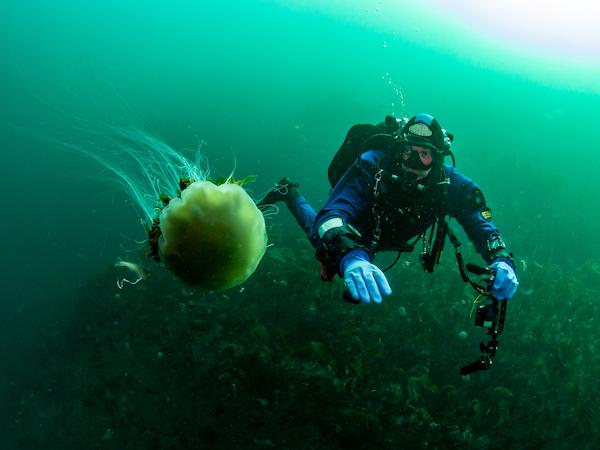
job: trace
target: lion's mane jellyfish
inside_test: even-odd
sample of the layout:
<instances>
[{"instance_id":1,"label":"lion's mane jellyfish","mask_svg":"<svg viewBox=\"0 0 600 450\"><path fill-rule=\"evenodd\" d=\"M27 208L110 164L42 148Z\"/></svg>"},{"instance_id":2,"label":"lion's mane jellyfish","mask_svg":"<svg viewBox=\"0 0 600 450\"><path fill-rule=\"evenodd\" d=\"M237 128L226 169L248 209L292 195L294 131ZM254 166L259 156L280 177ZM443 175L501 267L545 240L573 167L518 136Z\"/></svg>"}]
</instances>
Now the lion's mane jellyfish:
<instances>
[{"instance_id":1,"label":"lion's mane jellyfish","mask_svg":"<svg viewBox=\"0 0 600 450\"><path fill-rule=\"evenodd\" d=\"M127 187L136 203L144 213L148 232L149 256L164 263L174 274L190 285L214 291L227 289L242 283L254 273L265 252L267 240L263 215L242 186L243 182L236 181L231 177L215 182L210 180L207 159L197 150L193 161L170 147L157 137L137 128L111 128L102 132L95 132L81 145L67 144L98 161L110 170Z\"/></svg>"}]
</instances>

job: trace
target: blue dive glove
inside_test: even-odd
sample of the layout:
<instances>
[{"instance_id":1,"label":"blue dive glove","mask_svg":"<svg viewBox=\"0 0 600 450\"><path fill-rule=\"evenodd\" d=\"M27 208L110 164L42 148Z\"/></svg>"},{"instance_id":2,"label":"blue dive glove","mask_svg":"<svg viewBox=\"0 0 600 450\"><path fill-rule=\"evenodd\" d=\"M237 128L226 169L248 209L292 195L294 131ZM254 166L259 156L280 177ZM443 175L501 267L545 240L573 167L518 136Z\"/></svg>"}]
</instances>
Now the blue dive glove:
<instances>
[{"instance_id":1,"label":"blue dive glove","mask_svg":"<svg viewBox=\"0 0 600 450\"><path fill-rule=\"evenodd\" d=\"M360 250L353 250L343 257L340 263L340 270L343 274L347 288L352 298L367 303L371 302L382 303L382 297L390 295L392 291L384 274L378 267L369 262L367 252Z\"/></svg>"},{"instance_id":2,"label":"blue dive glove","mask_svg":"<svg viewBox=\"0 0 600 450\"><path fill-rule=\"evenodd\" d=\"M496 272L492 283L489 287L489 292L498 300L507 300L513 297L519 284L514 270L506 261L497 261L491 264L491 268Z\"/></svg>"}]
</instances>

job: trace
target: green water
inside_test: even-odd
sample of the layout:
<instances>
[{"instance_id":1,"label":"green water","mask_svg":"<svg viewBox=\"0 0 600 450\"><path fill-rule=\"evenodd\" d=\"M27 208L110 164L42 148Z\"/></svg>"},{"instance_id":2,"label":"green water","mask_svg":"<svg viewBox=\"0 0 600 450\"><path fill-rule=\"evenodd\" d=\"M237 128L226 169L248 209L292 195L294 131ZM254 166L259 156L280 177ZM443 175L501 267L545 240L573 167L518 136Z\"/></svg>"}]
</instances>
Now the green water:
<instances>
[{"instance_id":1,"label":"green water","mask_svg":"<svg viewBox=\"0 0 600 450\"><path fill-rule=\"evenodd\" d=\"M144 236L139 213L119 185L108 181L108 174L90 160L64 150L59 143L77 141L80 123L129 123L155 132L175 148L193 148L200 142L216 173L258 174L258 181L251 187L256 197L284 175L299 181L306 196L319 208L328 195L326 168L351 124L379 121L387 114L406 116L428 111L456 136L454 148L459 169L480 184L494 212L495 220L522 267L539 267L540 273L523 272L523 294L513 301L515 325L507 339L532 335L545 338L524 356L515 345L507 351L523 364L515 367L507 357L503 369L488 373L481 386L509 386L514 400L527 383L510 375L533 361L536 368L528 377L544 376L539 393L528 386L528 397L512 408L545 398L533 415L574 425L580 419L576 411L564 411L570 396L551 402L560 384L548 367L569 367L569 381L598 400L592 377L600 365L595 359L577 374L583 356L567 343L595 346L572 322L546 332L548 322L555 324L576 316L592 331L596 308L589 301L598 291L599 161L600 67L592 61L582 64L562 55L539 55L537 51L491 38L427 3L401 2L332 2L322 7L307 1L149 2L4 1L0 15L0 107L3 259L3 293L0 302L1 345L4 370L0 373L1 437L14 448L41 448L38 440L55 439L44 448L65 448L72 444L58 428L94 430L93 422L109 416L80 448L190 448L202 444L229 449L242 440L201 440L142 441L135 447L136 428L100 400L85 403L90 419L84 422L85 413L55 418L78 404L67 394L46 402L32 402L39 379L57 379L49 389L64 393L73 382L50 362L92 351L89 344L78 346L72 323L82 324L81 307L93 295L105 302L115 322L132 311L114 309L114 274L105 272ZM255 275L265 290L250 286L243 305L260 304L259 311L230 308L221 324L224 339L233 339L237 312L259 338L278 320L268 315L269 299L296 298L309 305L316 295L287 291L273 281L317 283L317 269L309 248L285 211L272 220L272 240L288 259L303 255L304 266L283 273L276 271L287 264L267 259ZM487 427L485 415L468 415L475 393L461 396L465 408L454 411L457 423L470 416L477 433L491 440L455 448L496 448L494 437L511 448L534 448L535 444L510 429L529 426L525 415L514 413ZM576 429L559 427L546 448L595 448L594 421L587 419ZM248 431L247 447L294 446L272 431L284 428L285 417L275 415ZM349 419L335 416L337 396L304 404L293 420L302 421L326 408L332 422ZM129 291L131 304L181 295L181 287L167 278L171 291ZM237 420L232 406L219 409L212 427L224 436ZM429 289L424 273L408 279L397 273L397 283L408 283L430 301L439 291ZM333 438L335 425L305 448L326 448L352 441ZM318 348L341 337L315 332L313 349L321 362L334 358ZM453 396L449 395L426 405L435 422L450 427L452 419L434 416ZM462 289L449 258L444 293ZM285 323L299 334L312 333L301 317L308 312L293 307L298 322ZM391 323L390 316L369 309L365 321ZM158 335L144 337L152 348L159 347L154 340L180 345ZM255 408L229 397L222 401L241 410ZM556 292L555 304L540 293L541 285ZM561 346L560 364L543 360ZM170 405L168 415L186 415L186 411ZM158 387L169 375L152 372ZM394 375L391 370L380 382L389 386ZM477 343L459 357L472 358ZM378 332L369 327L366 340L375 339ZM111 325L91 320L93 330ZM280 340L269 348L286 352ZM113 377L110 365L96 369ZM277 404L269 397L269 407L277 412ZM346 318L346 305L335 304ZM492 389L491 399L505 395ZM502 401L491 409L505 411ZM94 374L86 360L84 373ZM45 348L50 338L55 354ZM120 447L112 447L113 431ZM575 402L586 402L582 392ZM424 338L419 345L435 344Z\"/></svg>"}]
</instances>

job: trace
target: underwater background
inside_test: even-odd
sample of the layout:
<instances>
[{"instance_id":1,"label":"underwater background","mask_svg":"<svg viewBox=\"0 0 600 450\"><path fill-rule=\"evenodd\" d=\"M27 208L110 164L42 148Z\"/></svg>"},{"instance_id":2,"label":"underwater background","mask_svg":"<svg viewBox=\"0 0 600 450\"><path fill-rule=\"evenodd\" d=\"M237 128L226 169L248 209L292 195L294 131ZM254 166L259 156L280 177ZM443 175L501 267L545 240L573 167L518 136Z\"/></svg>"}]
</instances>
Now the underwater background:
<instances>
[{"instance_id":1,"label":"underwater background","mask_svg":"<svg viewBox=\"0 0 600 450\"><path fill-rule=\"evenodd\" d=\"M593 449L600 447L599 343L600 237L599 149L600 38L590 24L600 11L560 2L502 3L491 12L471 1L336 1L120 2L4 1L0 9L0 114L3 259L0 304L0 449L354 448ZM469 318L474 293L461 282L449 247L434 275L424 274L414 254L404 255L389 275L394 294L380 306L352 306L342 301L340 282L322 286L311 246L285 210L267 220L270 246L255 274L242 287L219 293L193 291L144 256L138 242L145 238L141 212L114 177L89 157L67 149L67 143L85 146L81 124L128 124L153 132L175 149L201 148L216 175L258 176L248 187L256 200L284 175L294 180L317 209L328 195L327 166L353 123L377 123L387 115L408 116L428 111L456 136L453 146L459 170L479 183L516 260L522 288L511 302L493 369L462 379L457 370L478 356L478 344L486 336ZM118 257L143 263L153 274L146 282L119 290L114 282L124 274L113 266Z\"/></svg>"}]
</instances>

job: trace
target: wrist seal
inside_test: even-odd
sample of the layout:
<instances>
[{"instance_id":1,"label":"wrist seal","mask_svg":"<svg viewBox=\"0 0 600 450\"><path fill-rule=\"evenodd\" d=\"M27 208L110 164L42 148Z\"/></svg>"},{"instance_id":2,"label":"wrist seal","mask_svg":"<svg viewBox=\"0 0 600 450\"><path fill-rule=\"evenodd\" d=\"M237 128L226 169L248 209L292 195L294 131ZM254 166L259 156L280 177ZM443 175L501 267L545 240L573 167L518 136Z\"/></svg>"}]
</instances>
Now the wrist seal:
<instances>
[{"instance_id":1,"label":"wrist seal","mask_svg":"<svg viewBox=\"0 0 600 450\"><path fill-rule=\"evenodd\" d=\"M501 259L507 260L515 268L513 254L506 249L506 245L502 238L498 235L491 238L487 241L487 248L490 261Z\"/></svg>"},{"instance_id":2,"label":"wrist seal","mask_svg":"<svg viewBox=\"0 0 600 450\"><path fill-rule=\"evenodd\" d=\"M342 258L352 250L362 250L368 252L368 247L361 242L362 238L361 234L350 224L344 224L344 225L330 229L321 237L322 246L324 249L324 255L328 262L338 268Z\"/></svg>"}]
</instances>

